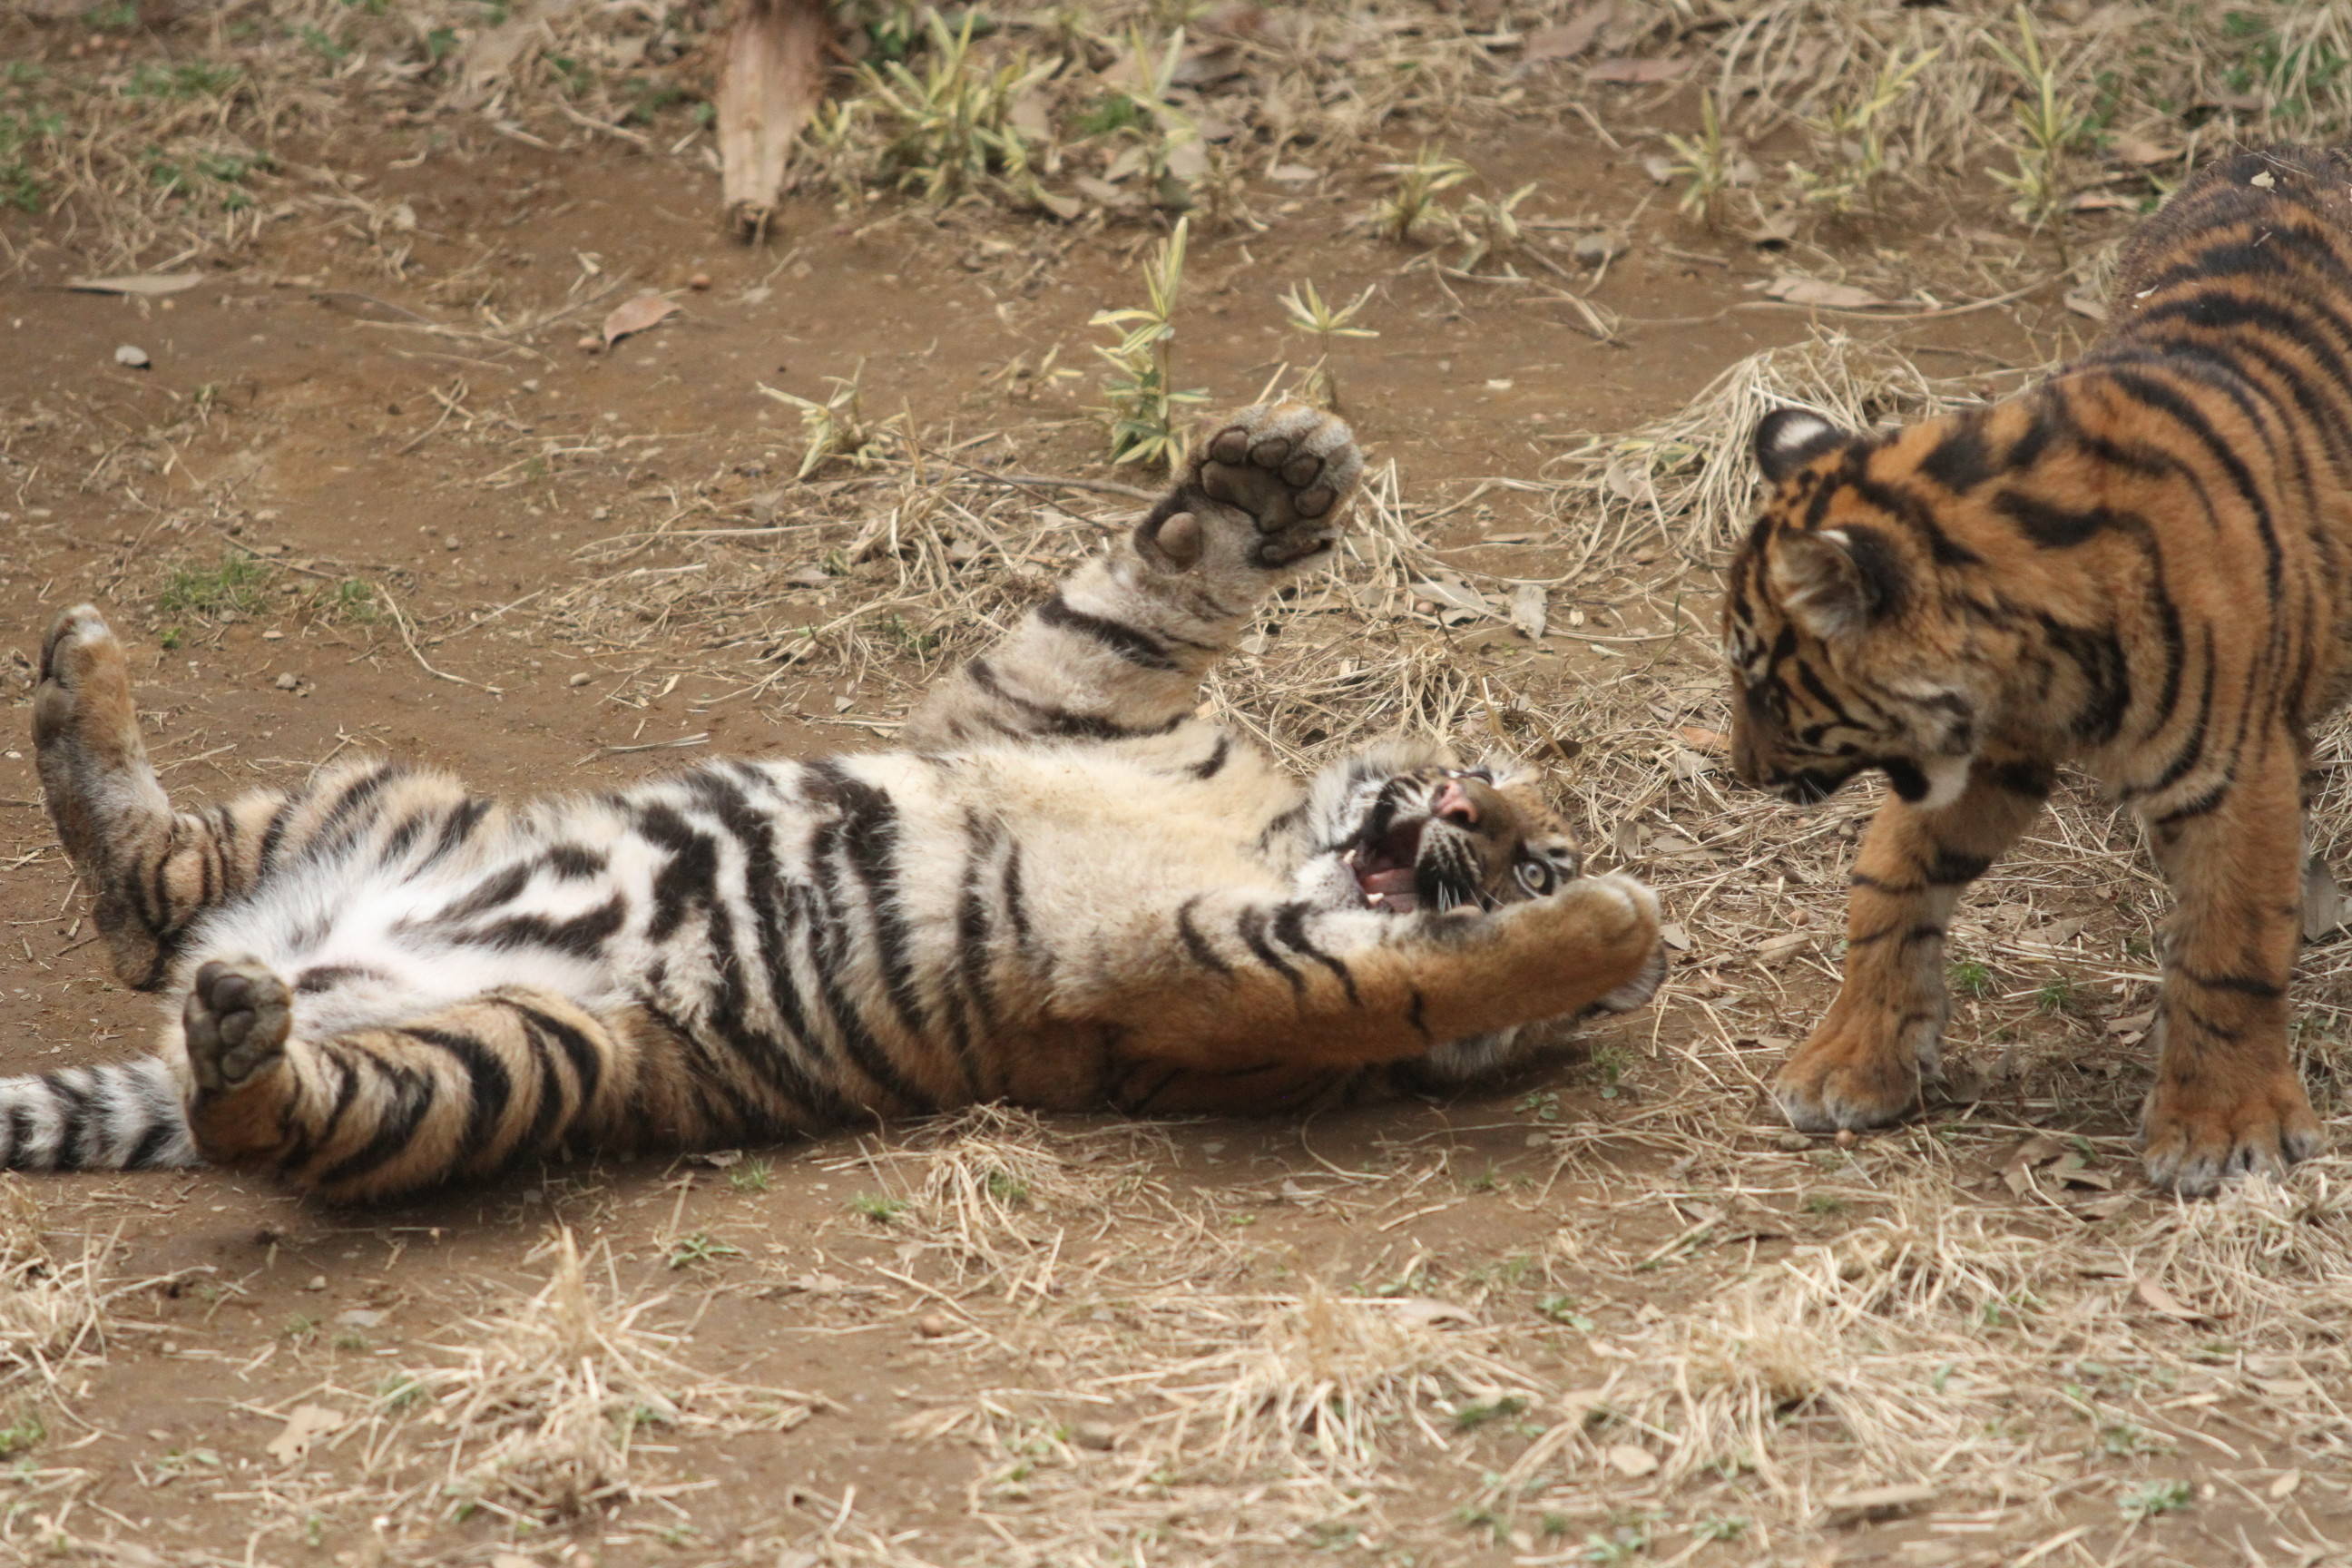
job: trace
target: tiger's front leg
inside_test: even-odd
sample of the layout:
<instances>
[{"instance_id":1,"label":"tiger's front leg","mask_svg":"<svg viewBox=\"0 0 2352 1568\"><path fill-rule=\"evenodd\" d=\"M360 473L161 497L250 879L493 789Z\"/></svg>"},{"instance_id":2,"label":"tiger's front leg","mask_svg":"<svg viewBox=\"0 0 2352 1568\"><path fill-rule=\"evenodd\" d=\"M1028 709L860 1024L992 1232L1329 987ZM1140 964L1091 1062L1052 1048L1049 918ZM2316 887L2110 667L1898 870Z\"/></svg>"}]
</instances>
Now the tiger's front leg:
<instances>
[{"instance_id":1,"label":"tiger's front leg","mask_svg":"<svg viewBox=\"0 0 2352 1568\"><path fill-rule=\"evenodd\" d=\"M1199 446L1164 495L1128 537L1075 573L999 642L942 682L908 720L906 743L929 748L997 737L1113 741L1165 734L1192 711L1202 675L1229 648L1267 595L1331 548L1363 464L1348 426L1334 415L1288 402L1244 409Z\"/></svg>"},{"instance_id":2,"label":"tiger's front leg","mask_svg":"<svg viewBox=\"0 0 2352 1568\"><path fill-rule=\"evenodd\" d=\"M45 638L32 711L37 763L47 811L78 877L93 898L95 917L118 977L136 989L154 989L162 984L178 935L199 911L244 889L255 874L262 826L287 798L282 791L261 791L201 813L174 813L147 755L137 721L123 647L94 606L82 604L59 615Z\"/></svg>"},{"instance_id":3,"label":"tiger's front leg","mask_svg":"<svg viewBox=\"0 0 2352 1568\"><path fill-rule=\"evenodd\" d=\"M2191 1196L2209 1194L2225 1176L2250 1171L2276 1175L2318 1149L2321 1131L2290 1055L2287 988L2301 941L2302 891L2301 809L2290 745L2281 742L2269 755L2241 759L2239 778L2210 810L2179 821L2152 825L2158 857L2178 903L2166 933L2156 1079L2142 1113L2144 1159L2151 1181Z\"/></svg>"},{"instance_id":4,"label":"tiger's front leg","mask_svg":"<svg viewBox=\"0 0 2352 1568\"><path fill-rule=\"evenodd\" d=\"M2053 782L2046 768L1977 762L1962 794L1948 806L1928 810L1890 796L1868 826L1852 876L1843 983L1827 1016L1783 1067L1775 1082L1774 1094L1795 1128L1810 1131L1873 1127L1898 1120L1917 1107L1923 1078L1937 1072L1948 1001L1943 973L1945 934L1959 893L2012 845L2041 810Z\"/></svg>"},{"instance_id":5,"label":"tiger's front leg","mask_svg":"<svg viewBox=\"0 0 2352 1568\"><path fill-rule=\"evenodd\" d=\"M1663 967L1655 895L1632 878L1608 876L1570 881L1555 894L1480 913L1391 915L1370 910L1324 910L1240 893L1195 897L1177 910L1165 938L1143 956L1107 961L1099 976L1085 984L1098 994L1091 1012L1118 1035L1118 1054L1129 1061L1236 1075L1234 1109L1263 1108L1247 1075L1265 1068L1345 1068L1417 1058L1453 1042L1607 1005L1635 1005L1654 988Z\"/></svg>"}]
</instances>

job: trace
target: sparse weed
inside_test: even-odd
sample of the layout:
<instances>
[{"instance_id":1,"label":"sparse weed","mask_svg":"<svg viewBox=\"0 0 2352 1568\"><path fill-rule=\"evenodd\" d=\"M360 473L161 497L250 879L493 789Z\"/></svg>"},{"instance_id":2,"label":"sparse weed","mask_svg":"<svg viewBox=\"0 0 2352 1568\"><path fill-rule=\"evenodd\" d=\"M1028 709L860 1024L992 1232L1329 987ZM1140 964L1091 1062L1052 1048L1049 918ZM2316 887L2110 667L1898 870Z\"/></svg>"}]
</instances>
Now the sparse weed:
<instances>
[{"instance_id":1,"label":"sparse weed","mask_svg":"<svg viewBox=\"0 0 2352 1568\"><path fill-rule=\"evenodd\" d=\"M1176 330L1173 316L1181 286L1189 219L1180 219L1143 269L1149 306L1097 311L1088 324L1118 329L1122 335L1115 344L1095 346L1111 370L1103 385L1109 405L1102 411L1110 428L1112 461L1171 468L1182 456L1182 442L1176 426L1176 409L1207 400L1203 390L1178 390L1173 385L1172 346Z\"/></svg>"},{"instance_id":2,"label":"sparse weed","mask_svg":"<svg viewBox=\"0 0 2352 1568\"><path fill-rule=\"evenodd\" d=\"M908 1207L906 1201L883 1194L862 1193L854 1195L847 1203L852 1211L877 1224L889 1225Z\"/></svg>"},{"instance_id":3,"label":"sparse weed","mask_svg":"<svg viewBox=\"0 0 2352 1568\"><path fill-rule=\"evenodd\" d=\"M848 378L826 377L833 389L823 404L760 384L760 392L799 411L806 441L795 479L805 479L835 458L842 458L863 471L887 458L892 449L900 416L893 416L877 423L868 421L863 410L861 385L864 365L863 360Z\"/></svg>"},{"instance_id":4,"label":"sparse weed","mask_svg":"<svg viewBox=\"0 0 2352 1568\"><path fill-rule=\"evenodd\" d=\"M697 1230L678 1237L672 1243L666 1258L668 1268L675 1270L742 1256L740 1249L714 1237L706 1230Z\"/></svg>"},{"instance_id":5,"label":"sparse weed","mask_svg":"<svg viewBox=\"0 0 2352 1568\"><path fill-rule=\"evenodd\" d=\"M991 68L973 58L971 47L980 14L967 11L960 26L951 27L936 9L927 9L922 19L929 47L918 69L900 58L859 67L865 110L836 109L819 131L821 143L845 150L850 143L855 113L870 112L881 120L880 171L896 187L942 202L992 182L1020 191L1032 187L1033 138L1015 122L1013 109L1022 95L1051 74L1055 62L1035 63L1017 53Z\"/></svg>"},{"instance_id":6,"label":"sparse weed","mask_svg":"<svg viewBox=\"0 0 2352 1568\"><path fill-rule=\"evenodd\" d=\"M19 1411L5 1426L0 1426L0 1460L14 1459L38 1446L47 1436L45 1422L37 1409L28 1406Z\"/></svg>"},{"instance_id":7,"label":"sparse weed","mask_svg":"<svg viewBox=\"0 0 2352 1568\"><path fill-rule=\"evenodd\" d=\"M1722 126L1718 104L1712 89L1701 93L1701 128L1696 138L1666 133L1664 139L1674 158L1667 177L1682 181L1683 190L1677 206L1712 227L1720 221L1723 197L1732 184L1733 163Z\"/></svg>"},{"instance_id":8,"label":"sparse weed","mask_svg":"<svg viewBox=\"0 0 2352 1568\"><path fill-rule=\"evenodd\" d=\"M1867 90L1858 99L1836 102L1823 118L1806 121L1806 128L1825 146L1832 160L1826 170L1817 172L1791 163L1790 173L1802 198L1843 214L1871 202L1880 177L1889 167L1884 120L1913 89L1921 73L1940 55L1941 48L1928 48L1916 55L1890 54Z\"/></svg>"},{"instance_id":9,"label":"sparse weed","mask_svg":"<svg viewBox=\"0 0 2352 1568\"><path fill-rule=\"evenodd\" d=\"M319 612L327 620L364 625L373 624L383 618L380 599L375 585L363 579L347 577L321 589L318 596Z\"/></svg>"},{"instance_id":10,"label":"sparse weed","mask_svg":"<svg viewBox=\"0 0 2352 1568\"><path fill-rule=\"evenodd\" d=\"M772 1190L773 1183L773 1166L769 1161L754 1160L737 1164L729 1171L729 1182L735 1191L749 1194L765 1194Z\"/></svg>"},{"instance_id":11,"label":"sparse weed","mask_svg":"<svg viewBox=\"0 0 2352 1568\"><path fill-rule=\"evenodd\" d=\"M1507 256L1523 249L1527 242L1517 214L1519 205L1538 189L1538 183L1530 182L1498 198L1475 195L1465 198L1459 212L1447 215L1456 238L1464 248L1456 263L1463 270L1473 270L1491 256Z\"/></svg>"},{"instance_id":12,"label":"sparse weed","mask_svg":"<svg viewBox=\"0 0 2352 1568\"><path fill-rule=\"evenodd\" d=\"M1991 39L1989 46L2023 83L2027 97L2014 107L2014 116L2024 140L2015 150L2013 171L1988 171L2012 196L2010 212L2037 230L2050 225L2058 244L2063 266L2065 254L2063 215L2067 193L2065 163L2071 150L2087 128L2087 119L2062 87L2063 71L2046 54L2028 7L2021 3L2014 11L2020 37L2016 49Z\"/></svg>"},{"instance_id":13,"label":"sparse weed","mask_svg":"<svg viewBox=\"0 0 2352 1568\"><path fill-rule=\"evenodd\" d=\"M1298 284L1280 297L1290 330L1312 335L1318 344L1317 363L1309 372L1303 395L1336 411L1340 407L1339 386L1329 358L1331 344L1336 338L1368 339L1378 337L1377 331L1349 324L1375 292L1370 285L1349 304L1335 308L1327 303L1311 279Z\"/></svg>"},{"instance_id":14,"label":"sparse weed","mask_svg":"<svg viewBox=\"0 0 2352 1568\"><path fill-rule=\"evenodd\" d=\"M1380 172L1393 177L1393 187L1371 213L1370 222L1375 233L1400 243L1410 242L1423 226L1444 217L1435 199L1439 194L1459 184L1472 176L1470 166L1423 143L1411 163L1380 165Z\"/></svg>"}]
</instances>

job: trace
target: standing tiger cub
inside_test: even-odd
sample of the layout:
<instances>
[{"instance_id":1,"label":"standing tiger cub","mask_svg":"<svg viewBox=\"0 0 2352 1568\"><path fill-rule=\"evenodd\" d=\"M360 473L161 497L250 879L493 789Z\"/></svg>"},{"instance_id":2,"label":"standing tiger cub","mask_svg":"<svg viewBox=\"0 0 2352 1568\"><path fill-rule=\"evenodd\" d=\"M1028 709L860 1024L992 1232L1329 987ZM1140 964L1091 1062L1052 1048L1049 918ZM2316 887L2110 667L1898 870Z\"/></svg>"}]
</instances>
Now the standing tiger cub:
<instances>
[{"instance_id":1,"label":"standing tiger cub","mask_svg":"<svg viewBox=\"0 0 2352 1568\"><path fill-rule=\"evenodd\" d=\"M1303 789L1242 738L1192 717L1199 681L1270 593L1328 550L1362 465L1345 425L1299 405L1254 407L1215 434L1141 524L935 690L905 726L903 750L810 762L728 760L604 796L502 804L440 774L386 763L335 763L299 786L175 814L143 755L120 644L88 606L63 615L44 647L34 721L46 801L122 978L173 998L162 1053L144 1061L0 1080L0 1163L22 1168L119 1168L208 1163L266 1171L331 1200L379 1200L559 1151L708 1149L997 1099L1048 1109L1261 1110L1453 1083L1517 1062L1576 1014L1646 1000L1662 969L1654 899L1625 877L1580 878L1576 844L1526 777L1400 743L1337 763Z\"/></svg>"},{"instance_id":2,"label":"standing tiger cub","mask_svg":"<svg viewBox=\"0 0 2352 1568\"><path fill-rule=\"evenodd\" d=\"M1859 770L1883 768L1895 792L1869 826L1853 877L1843 985L1831 1011L1779 1074L1779 1101L1802 1130L1863 1127L1895 1120L1915 1105L1946 1019L1942 940L1958 893L2021 836L2042 807L2060 760L2077 759L2142 817L2177 904L2164 934L2156 1078L2141 1116L2146 1167L2157 1184L2198 1195L2237 1171L2279 1172L2315 1151L2321 1133L2289 1053L2286 991L2301 939L2305 880L2303 789L2313 727L2352 690L2352 156L2285 147L2232 156L2198 174L2127 245L2106 335L2079 361L2025 395L1891 432L1849 435L1801 410L1770 414L1755 433L1769 499L1730 570L1724 636L1737 689L1734 745L1738 776L1797 801L1819 800Z\"/></svg>"}]
</instances>

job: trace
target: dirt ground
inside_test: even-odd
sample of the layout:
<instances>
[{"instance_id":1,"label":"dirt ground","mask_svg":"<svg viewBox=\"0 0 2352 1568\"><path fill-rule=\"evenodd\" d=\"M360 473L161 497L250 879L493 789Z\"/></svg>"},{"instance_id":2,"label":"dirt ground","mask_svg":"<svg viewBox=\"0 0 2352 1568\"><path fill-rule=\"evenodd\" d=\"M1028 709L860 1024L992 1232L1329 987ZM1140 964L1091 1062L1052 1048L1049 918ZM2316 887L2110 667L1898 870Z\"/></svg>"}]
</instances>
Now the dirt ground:
<instances>
[{"instance_id":1,"label":"dirt ground","mask_svg":"<svg viewBox=\"0 0 2352 1568\"><path fill-rule=\"evenodd\" d=\"M1384 486L1339 583L1285 608L1211 694L1302 758L1401 721L1503 741L1550 761L1601 854L1662 888L1681 952L1661 1000L1531 1077L1461 1099L1284 1122L1129 1124L992 1112L717 1159L555 1168L391 1213L338 1213L215 1173L16 1180L0 1231L0 1544L26 1560L148 1563L2299 1563L2352 1561L2352 1216L2343 1158L2196 1206L2147 1193L2130 1152L2157 905L2130 827L2076 799L1958 928L1952 1095L1918 1123L1854 1142L1789 1133L1759 1086L1828 997L1859 795L1806 813L1740 794L1721 771L1713 572L1737 520L1738 400L1771 387L1874 416L2009 389L2093 333L2098 256L2200 144L2161 104L2080 142L2061 235L2018 216L1979 157L1947 180L1918 165L1855 214L1766 197L1821 145L1801 119L1750 112L1717 199L1689 156L1737 22L1838 30L1837 7L1619 7L1568 51L1591 5L1391 5L1329 16L1375 40L1279 63L1340 124L1272 133L1229 104L1278 75L1270 45L1178 101L1227 117L1239 222L1194 207L1174 340L1178 384L1236 405L1318 359L1278 299L1300 281L1360 308L1328 367ZM544 7L548 58L580 28L688 41L645 114L524 89L465 103L430 42L371 43L383 8L241 5L0 19L0 166L39 188L0 216L0 1070L30 1071L143 1051L155 1005L109 978L38 802L23 710L47 617L89 598L130 640L150 744L175 796L205 801L353 747L404 752L518 792L633 780L711 748L804 754L879 743L933 673L1126 516L1149 470L1108 463L1097 310L1132 305L1171 216L1097 179L1073 221L979 192L951 202L814 174L755 245L725 235L698 101L712 17L657 6ZM1493 252L1366 220L1429 146L1475 170L1440 205L1533 187ZM2304 998L2314 1093L2344 1148L2343 988L2323 945ZM869 448L798 476L808 433L778 391L823 403L853 376ZM257 87L191 132L123 84L238 68ZM1203 7L1118 6L1078 53L1115 79L1122 27L1194 23L1189 60L1222 47ZM191 134L268 152L204 193L152 173ZM1998 139L2020 89L1953 51L1962 117ZM1401 48L1460 68L1434 99L1391 98L1365 74ZM606 312L646 289L680 307L656 327L591 352ZM169 294L76 292L71 278L194 274ZM509 8L446 6L457 59ZM163 152L109 153L97 119L118 109ZM2137 144L2169 127L2174 162L2149 179ZM1545 624L1511 624L1533 583Z\"/></svg>"}]
</instances>

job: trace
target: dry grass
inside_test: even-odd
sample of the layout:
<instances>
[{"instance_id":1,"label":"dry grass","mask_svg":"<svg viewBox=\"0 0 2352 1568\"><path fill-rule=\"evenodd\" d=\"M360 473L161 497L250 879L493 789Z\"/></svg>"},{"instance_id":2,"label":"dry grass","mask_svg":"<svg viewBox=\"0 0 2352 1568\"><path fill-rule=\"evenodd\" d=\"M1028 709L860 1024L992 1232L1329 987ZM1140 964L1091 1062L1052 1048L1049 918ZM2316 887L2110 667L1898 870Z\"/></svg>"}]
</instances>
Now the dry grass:
<instances>
[{"instance_id":1,"label":"dry grass","mask_svg":"<svg viewBox=\"0 0 2352 1568\"><path fill-rule=\"evenodd\" d=\"M653 1328L646 1320L668 1303L660 1296L626 1300L613 1280L598 1282L568 1228L540 1252L551 1261L548 1282L537 1293L466 1323L465 1344L444 1347L458 1362L403 1379L390 1398L404 1410L415 1404L412 1387L430 1398L416 1424L447 1431L445 1492L462 1509L477 1504L520 1518L558 1521L632 1498L672 1499L701 1489L693 1481L650 1482L641 1479L644 1449L668 1452L668 1438L683 1431L789 1431L826 1402L782 1390L751 1388L702 1374L676 1357L679 1335Z\"/></svg>"}]
</instances>

